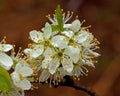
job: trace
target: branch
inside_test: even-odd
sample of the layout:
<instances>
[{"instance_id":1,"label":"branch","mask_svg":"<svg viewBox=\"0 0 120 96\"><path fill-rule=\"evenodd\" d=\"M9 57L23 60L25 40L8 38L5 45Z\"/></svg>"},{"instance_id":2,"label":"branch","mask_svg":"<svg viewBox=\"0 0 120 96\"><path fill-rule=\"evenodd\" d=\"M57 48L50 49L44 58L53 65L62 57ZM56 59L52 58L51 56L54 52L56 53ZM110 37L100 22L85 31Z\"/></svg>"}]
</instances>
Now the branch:
<instances>
[{"instance_id":1,"label":"branch","mask_svg":"<svg viewBox=\"0 0 120 96\"><path fill-rule=\"evenodd\" d=\"M69 77L70 76L66 76L64 77L65 81L64 82L60 82L59 85L54 85L55 88L60 86L64 86L74 88L74 89L83 91L89 95L92 96L100 96L98 94L94 92L91 88L80 85L76 85L74 84L74 80ZM43 84L45 84L45 82L40 83ZM49 81L48 80L48 82L49 82Z\"/></svg>"},{"instance_id":2,"label":"branch","mask_svg":"<svg viewBox=\"0 0 120 96\"><path fill-rule=\"evenodd\" d=\"M66 76L64 77L66 81L64 82L62 82L58 85L63 86L65 86L73 88L77 90L80 90L85 92L89 95L92 96L100 96L98 94L94 92L91 88L80 85L75 85L73 79L72 79L68 76Z\"/></svg>"}]
</instances>

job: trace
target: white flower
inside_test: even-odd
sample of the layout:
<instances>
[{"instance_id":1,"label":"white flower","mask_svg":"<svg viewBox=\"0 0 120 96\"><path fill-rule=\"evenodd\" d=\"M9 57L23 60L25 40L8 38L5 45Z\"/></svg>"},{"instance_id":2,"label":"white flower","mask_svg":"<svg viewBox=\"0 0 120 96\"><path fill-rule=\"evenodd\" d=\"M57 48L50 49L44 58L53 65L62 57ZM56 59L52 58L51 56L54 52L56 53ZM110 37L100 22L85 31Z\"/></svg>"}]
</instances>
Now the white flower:
<instances>
[{"instance_id":1,"label":"white flower","mask_svg":"<svg viewBox=\"0 0 120 96\"><path fill-rule=\"evenodd\" d=\"M34 47L32 49L28 48L27 47L24 51L25 54L30 55L30 57L36 58L42 54L44 50L44 46L43 45L35 44L31 47Z\"/></svg>"},{"instance_id":2,"label":"white flower","mask_svg":"<svg viewBox=\"0 0 120 96\"><path fill-rule=\"evenodd\" d=\"M42 54L44 50L44 47L46 47L46 43L49 43L49 39L52 33L52 31L51 27L49 23L46 23L44 30L43 28L44 32L44 33L34 30L30 32L30 36L31 40L32 40L36 43L32 45L32 48L28 48L24 50L25 55L26 54L29 54L30 56L31 57L36 58Z\"/></svg>"},{"instance_id":3,"label":"white flower","mask_svg":"<svg viewBox=\"0 0 120 96\"><path fill-rule=\"evenodd\" d=\"M71 46L69 46L69 47L64 50L66 51L62 51L64 52L57 50L59 51L55 51L54 49L48 47L45 51L44 54L45 59L42 61L42 67L43 69L47 69L48 67L49 72L52 74L54 74L61 64L63 68L63 69L67 71L69 73L72 71L73 67L73 63L78 61L79 59L79 55L80 49L79 48L75 48ZM74 50L74 52L70 51L73 50Z\"/></svg>"},{"instance_id":4,"label":"white flower","mask_svg":"<svg viewBox=\"0 0 120 96\"><path fill-rule=\"evenodd\" d=\"M8 52L9 51L14 47L12 45L8 44L0 44L0 66L4 67L6 70L9 70L13 64L13 62L11 58L9 57L11 56L9 56L3 52Z\"/></svg>"},{"instance_id":5,"label":"white flower","mask_svg":"<svg viewBox=\"0 0 120 96\"><path fill-rule=\"evenodd\" d=\"M23 62L18 62L16 66L15 65L15 70L11 75L13 82L15 85L16 86L22 89L23 90L29 90L31 88L31 84L29 80L27 78L29 75L30 77L33 72L33 70L29 67L27 63Z\"/></svg>"}]
</instances>

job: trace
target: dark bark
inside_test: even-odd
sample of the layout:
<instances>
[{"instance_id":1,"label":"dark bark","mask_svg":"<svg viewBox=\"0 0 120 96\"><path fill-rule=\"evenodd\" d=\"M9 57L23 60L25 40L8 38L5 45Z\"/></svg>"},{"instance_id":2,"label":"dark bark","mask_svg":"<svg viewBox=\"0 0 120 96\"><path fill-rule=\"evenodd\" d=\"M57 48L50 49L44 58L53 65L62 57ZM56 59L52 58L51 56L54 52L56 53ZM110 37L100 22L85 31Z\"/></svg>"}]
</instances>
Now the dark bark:
<instances>
[{"instance_id":1,"label":"dark bark","mask_svg":"<svg viewBox=\"0 0 120 96\"><path fill-rule=\"evenodd\" d=\"M57 85L54 85L55 89L56 88L60 86L64 86L74 88L74 89L82 91L86 93L90 96L100 96L90 88L82 85L77 85L73 82L75 81L71 78L72 77L66 76L64 77L65 81L61 82ZM41 84L46 84L44 82ZM49 83L49 80L48 81Z\"/></svg>"}]
</instances>

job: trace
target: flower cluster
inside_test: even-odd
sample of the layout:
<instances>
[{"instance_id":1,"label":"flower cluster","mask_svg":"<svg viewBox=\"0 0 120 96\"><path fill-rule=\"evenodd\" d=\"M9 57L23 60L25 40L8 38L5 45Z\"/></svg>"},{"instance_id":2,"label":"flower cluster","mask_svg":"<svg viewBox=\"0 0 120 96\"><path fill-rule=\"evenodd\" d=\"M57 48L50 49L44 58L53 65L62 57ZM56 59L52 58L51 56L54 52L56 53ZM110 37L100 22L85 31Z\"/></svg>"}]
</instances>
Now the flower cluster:
<instances>
[{"instance_id":1,"label":"flower cluster","mask_svg":"<svg viewBox=\"0 0 120 96\"><path fill-rule=\"evenodd\" d=\"M67 76L72 76L79 79L80 75L86 75L88 71L86 67L86 66L90 66L95 67L93 64L97 62L93 59L99 56L99 54L93 50L100 48L97 46L99 43L92 33L90 33L88 27L82 27L83 22L80 22L77 17L73 22L69 23L68 22L71 17L72 17L73 13L68 12L67 14L63 13L59 6L58 6L53 17L53 18L49 15L47 16L51 23L45 23L45 25L42 29L41 31L34 30L30 31L30 38L33 42L29 44L28 48L24 49L21 53L21 48L16 54L14 50L15 46L14 46L10 44L6 44L5 37L0 43L0 96L24 96L24 90L29 90L33 87L31 83L31 82L37 80L38 78L40 82L50 82L50 86L52 83L56 85L62 80L64 76L69 75ZM40 73L39 78L33 76L37 73ZM8 51L11 51L11 54L7 54Z\"/></svg>"},{"instance_id":2,"label":"flower cluster","mask_svg":"<svg viewBox=\"0 0 120 96\"><path fill-rule=\"evenodd\" d=\"M33 30L30 33L30 38L33 42L29 47L24 50L24 52L28 57L30 60L30 64L35 63L35 60L37 60L37 67L38 65L37 71L41 71L41 75L39 77L39 81L42 82L46 82L49 78L51 84L51 80L54 84L58 84L62 78L66 75L73 76L79 78L79 76L87 73L88 71L85 66L90 66L94 67L94 63L97 62L93 60L95 56L96 57L100 56L99 55L98 53L94 52L95 49L100 47L97 46L99 43L95 37L90 33L87 27L82 27L83 22L80 22L77 18L71 23L67 23L70 18L71 18L73 13L68 12L68 13L66 16L63 12L63 15L62 12L60 8L58 8L53 16L53 18L50 17L50 15L47 16L51 23L46 22L45 26L41 31Z\"/></svg>"},{"instance_id":3,"label":"flower cluster","mask_svg":"<svg viewBox=\"0 0 120 96\"><path fill-rule=\"evenodd\" d=\"M0 43L0 96L24 96L24 90L28 90L31 89L31 84L27 77L32 75L33 71L29 64L27 64L26 60L23 58L21 58L22 54L18 52L18 53L15 57L14 46L10 44L6 44L5 37ZM10 56L5 53L9 51L10 51L11 49L12 51ZM8 73L9 70L13 70L12 72Z\"/></svg>"}]
</instances>

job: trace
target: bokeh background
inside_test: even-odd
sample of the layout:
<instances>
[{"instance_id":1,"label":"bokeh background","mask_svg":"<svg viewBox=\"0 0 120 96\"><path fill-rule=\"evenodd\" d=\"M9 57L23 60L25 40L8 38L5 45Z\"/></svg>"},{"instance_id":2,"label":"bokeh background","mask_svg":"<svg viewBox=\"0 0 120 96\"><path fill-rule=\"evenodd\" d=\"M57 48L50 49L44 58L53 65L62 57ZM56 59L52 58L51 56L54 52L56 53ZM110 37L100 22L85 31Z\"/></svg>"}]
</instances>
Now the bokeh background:
<instances>
[{"instance_id":1,"label":"bokeh background","mask_svg":"<svg viewBox=\"0 0 120 96\"><path fill-rule=\"evenodd\" d=\"M89 74L86 78L86 76L82 76L79 81L74 81L78 84L88 86L92 88L101 96L120 96L120 43L120 0L0 0L0 40L2 40L3 36L7 36L7 43L15 44L17 49L16 50L21 46L22 48L26 48L28 43L31 41L28 39L29 33L29 31L34 29L39 30L43 27L46 21L49 21L46 17L46 15L54 13L54 10L59 3L64 10L65 11L74 11L74 14L73 19L77 14L82 22L85 18L86 22L82 25L85 26L91 25L93 26L89 29L101 43L100 45L101 49L97 51L102 55L98 59L98 63L96 64L96 68L88 68L89 70ZM63 87L53 88L49 88L49 85L43 85L39 84L39 89L37 89L33 91L28 91L26 92L26 96L86 96L88 95L83 92L77 91L71 88Z\"/></svg>"}]
</instances>

